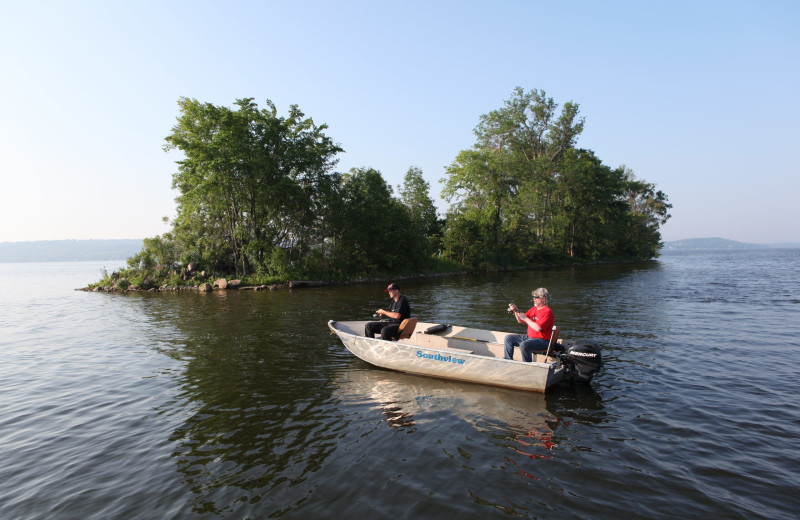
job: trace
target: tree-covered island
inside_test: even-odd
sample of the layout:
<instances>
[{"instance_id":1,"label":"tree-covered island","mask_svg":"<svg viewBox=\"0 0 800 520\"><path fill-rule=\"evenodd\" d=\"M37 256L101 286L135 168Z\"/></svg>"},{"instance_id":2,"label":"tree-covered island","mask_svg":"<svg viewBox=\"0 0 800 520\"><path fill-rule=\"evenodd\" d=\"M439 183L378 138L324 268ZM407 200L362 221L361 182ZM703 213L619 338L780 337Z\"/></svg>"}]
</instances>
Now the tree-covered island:
<instances>
[{"instance_id":1,"label":"tree-covered island","mask_svg":"<svg viewBox=\"0 0 800 520\"><path fill-rule=\"evenodd\" d=\"M238 99L232 109L182 97L177 123L166 138L165 149L183 152L171 185L178 192L176 215L167 234L145 239L142 250L127 260L127 268L105 276L90 288L141 289L192 286L223 276L240 279L244 285L278 284L290 280L345 280L446 272L530 267L542 264L651 259L657 255L662 242L659 227L670 218L668 197L652 184L636 178L629 168L607 166L591 151L574 146L585 124L577 104L568 101L561 108L542 91L517 88L502 107L480 117L473 148L461 151L446 170L441 195L451 204L444 218L439 218L421 169L409 167L397 197L378 170L367 167L335 172L340 145L325 133L327 125L317 125L294 104L283 118L270 100L263 110L251 99Z\"/></svg>"}]
</instances>

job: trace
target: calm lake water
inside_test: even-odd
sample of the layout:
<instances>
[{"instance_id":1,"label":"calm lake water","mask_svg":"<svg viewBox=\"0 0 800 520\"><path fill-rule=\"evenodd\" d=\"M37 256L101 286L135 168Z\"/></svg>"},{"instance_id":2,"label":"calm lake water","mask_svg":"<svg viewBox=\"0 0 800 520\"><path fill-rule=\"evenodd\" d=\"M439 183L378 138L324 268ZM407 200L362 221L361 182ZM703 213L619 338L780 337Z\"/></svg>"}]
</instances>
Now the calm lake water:
<instances>
[{"instance_id":1,"label":"calm lake water","mask_svg":"<svg viewBox=\"0 0 800 520\"><path fill-rule=\"evenodd\" d=\"M658 518L795 519L800 511L800 275L800 249L669 253L647 264L597 266L402 281L414 314L425 320L523 332L507 313L498 290L525 304L533 287L546 286L554 297L552 305L564 339L593 338L602 344L605 366L589 387L565 388L544 395L410 376L373 368L354 358L326 328L327 320L367 319L389 301L379 283L287 291L109 295L73 291L99 279L102 263L0 264L0 284L4 289L0 328L0 519L212 518L332 518L405 519L501 518L578 519Z\"/></svg>"}]
</instances>

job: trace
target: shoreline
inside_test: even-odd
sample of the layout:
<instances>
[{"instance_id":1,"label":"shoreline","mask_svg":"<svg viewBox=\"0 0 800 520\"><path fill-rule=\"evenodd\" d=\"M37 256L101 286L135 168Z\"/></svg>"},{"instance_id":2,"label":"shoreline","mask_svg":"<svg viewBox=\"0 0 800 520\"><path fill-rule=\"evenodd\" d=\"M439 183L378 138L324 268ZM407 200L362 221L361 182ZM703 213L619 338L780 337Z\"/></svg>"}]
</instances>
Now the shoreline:
<instances>
[{"instance_id":1,"label":"shoreline","mask_svg":"<svg viewBox=\"0 0 800 520\"><path fill-rule=\"evenodd\" d=\"M373 283L403 280L480 274L499 273L527 270L547 269L559 267L577 267L607 264L622 264L655 262L657 258L645 260L623 260L546 264L516 267L501 268L490 270L452 271L432 273L421 273L413 275L384 276L364 278L355 278L344 280L291 280L272 284L250 285L242 285L239 279L218 278L211 283L205 282L194 285L170 285L166 284L156 287L143 288L133 285L124 288L116 286L89 286L74 289L77 291L107 293L177 292L182 291L211 292L232 290L271 291L283 289L294 289L324 287L332 285L346 285L362 283Z\"/></svg>"},{"instance_id":2,"label":"shoreline","mask_svg":"<svg viewBox=\"0 0 800 520\"><path fill-rule=\"evenodd\" d=\"M166 284L158 287L142 288L134 285L124 288L113 286L101 286L76 288L75 291L109 293L169 292L186 291L209 292L227 290L250 290L254 291L309 288L322 287L333 285L345 285L361 283L370 283L385 282L391 280L402 280L451 276L456 275L473 274L475 272L461 271L459 272L446 272L429 274L401 275L391 277L357 278L339 281L309 280L293 280L271 284L251 285L242 285L240 280L236 279L229 280L224 277L219 278L212 283L205 282L197 285L182 285L178 286ZM505 270L498 270L494 272L507 271Z\"/></svg>"}]
</instances>

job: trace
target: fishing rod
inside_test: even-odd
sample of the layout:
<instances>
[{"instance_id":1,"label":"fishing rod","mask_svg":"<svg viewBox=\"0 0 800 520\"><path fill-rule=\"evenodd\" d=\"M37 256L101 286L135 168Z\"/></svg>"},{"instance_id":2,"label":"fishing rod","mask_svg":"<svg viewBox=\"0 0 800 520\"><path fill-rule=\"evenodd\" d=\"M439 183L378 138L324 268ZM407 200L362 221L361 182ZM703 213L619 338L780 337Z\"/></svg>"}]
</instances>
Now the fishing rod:
<instances>
[{"instance_id":1,"label":"fishing rod","mask_svg":"<svg viewBox=\"0 0 800 520\"><path fill-rule=\"evenodd\" d=\"M513 300L507 297L503 292L498 289L500 288L495 287L494 290L500 295L503 300L508 303L508 307L507 312L510 314L518 311L517 307Z\"/></svg>"},{"instance_id":2,"label":"fishing rod","mask_svg":"<svg viewBox=\"0 0 800 520\"><path fill-rule=\"evenodd\" d=\"M389 317L382 316L376 312L373 311L371 314L373 320L385 321L389 321ZM370 311L365 311L368 312Z\"/></svg>"}]
</instances>

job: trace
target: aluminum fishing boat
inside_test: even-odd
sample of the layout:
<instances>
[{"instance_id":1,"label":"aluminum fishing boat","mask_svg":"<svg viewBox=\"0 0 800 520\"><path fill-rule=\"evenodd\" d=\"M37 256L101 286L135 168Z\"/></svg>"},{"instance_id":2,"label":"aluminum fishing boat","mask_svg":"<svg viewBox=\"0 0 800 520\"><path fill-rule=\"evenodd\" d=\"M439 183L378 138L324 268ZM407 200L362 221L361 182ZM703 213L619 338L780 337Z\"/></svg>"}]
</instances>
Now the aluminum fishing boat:
<instances>
[{"instance_id":1,"label":"aluminum fishing boat","mask_svg":"<svg viewBox=\"0 0 800 520\"><path fill-rule=\"evenodd\" d=\"M363 332L367 321L328 321L331 332L336 334L350 352L363 361L379 367L414 374L544 393L549 388L565 380L587 383L602 365L599 347L595 343L583 340L567 346L557 339L557 327L548 355L538 353L530 363L522 361L519 349L515 349L515 360L504 360L504 339L508 332L492 331L445 324L418 322L415 317L402 323L398 339L393 341L366 337Z\"/></svg>"}]
</instances>

